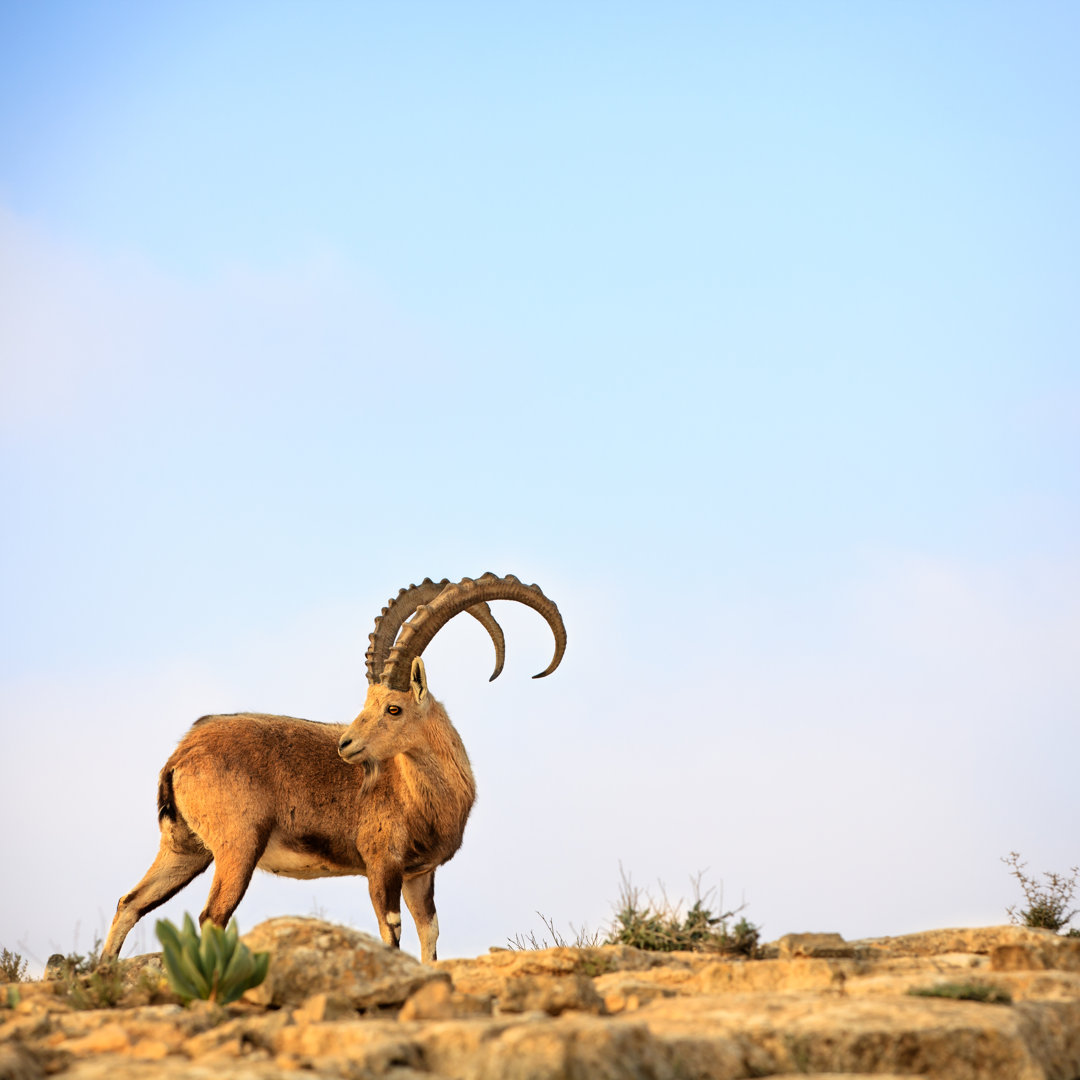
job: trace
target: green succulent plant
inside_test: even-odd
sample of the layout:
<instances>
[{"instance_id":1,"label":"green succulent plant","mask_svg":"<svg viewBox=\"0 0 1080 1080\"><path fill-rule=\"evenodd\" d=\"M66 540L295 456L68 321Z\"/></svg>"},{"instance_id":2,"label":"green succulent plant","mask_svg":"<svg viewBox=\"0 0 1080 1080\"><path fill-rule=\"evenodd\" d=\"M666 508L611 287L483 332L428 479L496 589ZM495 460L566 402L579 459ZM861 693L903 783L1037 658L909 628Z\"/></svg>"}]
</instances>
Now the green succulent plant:
<instances>
[{"instance_id":1,"label":"green succulent plant","mask_svg":"<svg viewBox=\"0 0 1080 1080\"><path fill-rule=\"evenodd\" d=\"M239 932L234 919L225 931L209 921L204 924L201 936L191 916L185 913L183 930L179 930L169 920L158 920L155 933L162 945L165 970L170 986L185 1002L196 998L222 1004L235 1001L248 989L258 985L265 979L269 964L269 952L252 953L239 939Z\"/></svg>"}]
</instances>

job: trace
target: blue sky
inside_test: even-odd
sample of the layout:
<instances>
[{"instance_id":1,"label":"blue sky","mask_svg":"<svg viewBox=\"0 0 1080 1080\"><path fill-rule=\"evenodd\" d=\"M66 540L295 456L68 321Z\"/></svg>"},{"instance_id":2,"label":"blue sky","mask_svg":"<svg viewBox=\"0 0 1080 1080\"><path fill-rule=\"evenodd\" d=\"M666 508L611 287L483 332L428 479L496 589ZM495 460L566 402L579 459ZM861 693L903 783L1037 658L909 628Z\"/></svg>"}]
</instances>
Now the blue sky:
<instances>
[{"instance_id":1,"label":"blue sky","mask_svg":"<svg viewBox=\"0 0 1080 1080\"><path fill-rule=\"evenodd\" d=\"M539 922L603 924L624 865L639 883L683 895L699 870L773 935L830 928L851 936L1000 920L1017 895L998 857L1018 848L1038 871L1076 865L1080 601L1080 432L1077 10L1070 4L595 4L495 5L0 3L0 327L4 623L0 665L4 820L33 816L3 843L6 866L21 886L0 898L0 942L40 957L89 942L154 853L155 773L190 721L202 713L250 708L346 722L363 702L363 652L373 616L398 587L421 578L515 572L559 602L571 637L564 668L541 684L526 678L547 662L546 629L529 613L501 612L511 648L505 676L489 687L482 631L453 625L429 649L429 674L473 756L481 795L462 851L439 878L444 954L477 952ZM363 883L258 881L238 913L243 927L274 913L319 911L373 930ZM200 910L209 881L198 881L164 911Z\"/></svg>"}]
</instances>

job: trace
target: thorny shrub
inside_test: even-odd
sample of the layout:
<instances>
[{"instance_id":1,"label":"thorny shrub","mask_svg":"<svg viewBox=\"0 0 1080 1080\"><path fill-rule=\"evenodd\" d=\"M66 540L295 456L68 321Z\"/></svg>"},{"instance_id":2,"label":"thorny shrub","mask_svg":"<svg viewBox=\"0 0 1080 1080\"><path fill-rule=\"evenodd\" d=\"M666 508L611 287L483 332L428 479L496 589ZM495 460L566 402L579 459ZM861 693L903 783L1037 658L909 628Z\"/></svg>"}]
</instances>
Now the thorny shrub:
<instances>
[{"instance_id":1,"label":"thorny shrub","mask_svg":"<svg viewBox=\"0 0 1080 1080\"><path fill-rule=\"evenodd\" d=\"M29 962L19 954L10 951L5 947L0 950L0 982L7 983L14 983L24 981L26 977Z\"/></svg>"},{"instance_id":2,"label":"thorny shrub","mask_svg":"<svg viewBox=\"0 0 1080 1080\"><path fill-rule=\"evenodd\" d=\"M742 916L733 926L731 922L745 907L745 903L730 911L723 911L722 893L713 911L715 890L701 891L701 873L692 879L693 900L688 907L683 901L670 902L661 885L661 898L659 902L634 884L620 866L621 877L619 898L614 907L614 917L606 934L571 928L574 938L569 940L557 930L550 918L539 915L555 946L587 947L610 944L623 944L650 951L706 951L754 957L758 955L760 929ZM531 932L525 936L518 934L506 942L512 950L549 948L548 939Z\"/></svg>"},{"instance_id":3,"label":"thorny shrub","mask_svg":"<svg viewBox=\"0 0 1080 1080\"><path fill-rule=\"evenodd\" d=\"M1014 905L1007 908L1007 913L1013 923L1036 928L1047 928L1059 933L1066 928L1074 916L1080 913L1080 909L1068 909L1076 894L1080 867L1072 867L1068 876L1062 873L1044 872L1042 883L1024 873L1027 863L1022 861L1019 853L1011 851L1008 857L1003 857L1001 861L1010 867L1010 872L1019 882L1024 894L1026 906ZM1075 936L1076 930L1069 931L1069 936Z\"/></svg>"}]
</instances>

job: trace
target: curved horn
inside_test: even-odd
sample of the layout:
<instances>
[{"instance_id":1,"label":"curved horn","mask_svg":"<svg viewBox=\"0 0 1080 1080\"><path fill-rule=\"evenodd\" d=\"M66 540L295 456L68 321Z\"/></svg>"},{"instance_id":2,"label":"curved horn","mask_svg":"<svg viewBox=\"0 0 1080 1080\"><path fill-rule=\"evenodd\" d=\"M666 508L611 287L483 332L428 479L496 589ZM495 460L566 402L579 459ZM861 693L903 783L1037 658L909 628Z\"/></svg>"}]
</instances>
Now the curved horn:
<instances>
[{"instance_id":1,"label":"curved horn","mask_svg":"<svg viewBox=\"0 0 1080 1080\"><path fill-rule=\"evenodd\" d=\"M414 615L404 626L384 665L379 682L393 689L406 690L409 686L412 660L420 656L437 632L454 616L482 602L503 599L521 602L537 610L547 621L555 637L556 647L552 662L533 678L543 677L554 671L560 663L566 647L566 631L556 605L546 597L536 585L526 586L513 575L500 578L488 572L475 580L467 578L456 584L447 584L429 604L418 606Z\"/></svg>"},{"instance_id":2,"label":"curved horn","mask_svg":"<svg viewBox=\"0 0 1080 1080\"><path fill-rule=\"evenodd\" d=\"M437 597L450 582L445 578L437 584L428 577L419 585L414 584L400 590L397 597L390 600L376 619L374 630L369 636L369 646L365 655L368 684L377 682L401 627L415 612L419 606L428 604ZM466 610L487 629L494 645L496 657L495 667L489 681L493 681L502 671L505 659L505 638L501 627L494 618L487 604L481 602Z\"/></svg>"}]
</instances>

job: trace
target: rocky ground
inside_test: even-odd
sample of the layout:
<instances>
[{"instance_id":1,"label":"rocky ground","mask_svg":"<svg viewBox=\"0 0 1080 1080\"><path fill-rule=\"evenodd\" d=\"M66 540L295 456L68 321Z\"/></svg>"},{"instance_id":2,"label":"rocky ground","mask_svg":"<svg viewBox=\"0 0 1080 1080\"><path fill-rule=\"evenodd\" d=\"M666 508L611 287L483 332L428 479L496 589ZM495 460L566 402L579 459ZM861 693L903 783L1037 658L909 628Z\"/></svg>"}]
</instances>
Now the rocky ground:
<instances>
[{"instance_id":1,"label":"rocky ground","mask_svg":"<svg viewBox=\"0 0 1080 1080\"><path fill-rule=\"evenodd\" d=\"M702 953L649 953L622 946L508 951L425 966L361 933L312 919L284 918L263 923L244 938L251 948L272 951L269 979L232 1006L179 1005L166 988L157 955L126 961L121 983L59 980L0 987L0 1080L32 1080L53 1074L71 1080L341 1077L348 1078L508 1080L679 1080L782 1076L928 1076L951 1080L1080 1080L1080 940L1018 927L948 930L853 942L828 934L789 935L765 949L765 959L735 960ZM995 1003L911 995L944 984L1008 1000ZM88 1007L117 992L121 1000L113 1007Z\"/></svg>"}]
</instances>

